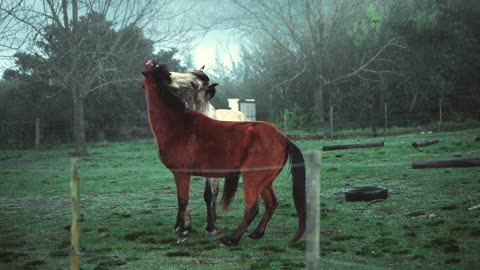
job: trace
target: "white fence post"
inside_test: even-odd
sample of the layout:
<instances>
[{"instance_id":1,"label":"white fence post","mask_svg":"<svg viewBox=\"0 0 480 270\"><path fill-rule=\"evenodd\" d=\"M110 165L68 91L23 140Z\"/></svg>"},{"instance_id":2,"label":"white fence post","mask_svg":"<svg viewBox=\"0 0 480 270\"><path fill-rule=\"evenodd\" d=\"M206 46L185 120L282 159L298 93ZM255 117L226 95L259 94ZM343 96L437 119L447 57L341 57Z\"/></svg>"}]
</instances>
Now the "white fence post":
<instances>
[{"instance_id":1,"label":"white fence post","mask_svg":"<svg viewBox=\"0 0 480 270\"><path fill-rule=\"evenodd\" d=\"M307 269L317 270L320 266L320 155L318 151L314 151L309 154L309 171L307 179L306 193L307 199L307 211L306 234L306 263Z\"/></svg>"}]
</instances>

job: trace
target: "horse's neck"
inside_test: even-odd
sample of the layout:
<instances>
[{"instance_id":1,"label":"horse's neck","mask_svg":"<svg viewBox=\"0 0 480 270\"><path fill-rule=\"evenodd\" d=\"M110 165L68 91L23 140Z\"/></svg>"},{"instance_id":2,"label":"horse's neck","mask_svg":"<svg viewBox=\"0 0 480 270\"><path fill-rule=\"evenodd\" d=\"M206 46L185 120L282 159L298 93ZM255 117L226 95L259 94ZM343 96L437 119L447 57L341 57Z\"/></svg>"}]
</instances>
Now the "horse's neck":
<instances>
[{"instance_id":1,"label":"horse's neck","mask_svg":"<svg viewBox=\"0 0 480 270\"><path fill-rule=\"evenodd\" d=\"M181 118L182 114L169 110L167 106L162 98L159 93L158 89L154 89L146 92L147 100L147 104L148 116L151 128L153 132L159 148L166 144L172 132L174 126L179 124L183 122Z\"/></svg>"},{"instance_id":2,"label":"horse's neck","mask_svg":"<svg viewBox=\"0 0 480 270\"><path fill-rule=\"evenodd\" d=\"M198 106L197 111L201 112L205 115L211 118L216 119L216 111L214 106L210 104L211 103L207 101L202 103Z\"/></svg>"}]
</instances>

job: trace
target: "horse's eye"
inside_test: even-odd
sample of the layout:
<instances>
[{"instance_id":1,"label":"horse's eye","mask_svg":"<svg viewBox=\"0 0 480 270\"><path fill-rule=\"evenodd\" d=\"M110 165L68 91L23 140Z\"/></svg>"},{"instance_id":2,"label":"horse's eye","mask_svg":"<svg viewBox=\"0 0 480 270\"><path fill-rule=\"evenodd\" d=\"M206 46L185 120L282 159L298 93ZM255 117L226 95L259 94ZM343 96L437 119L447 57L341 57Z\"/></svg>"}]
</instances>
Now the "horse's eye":
<instances>
[{"instance_id":1,"label":"horse's eye","mask_svg":"<svg viewBox=\"0 0 480 270\"><path fill-rule=\"evenodd\" d=\"M195 82L192 81L191 84L192 87L196 88L196 86Z\"/></svg>"}]
</instances>

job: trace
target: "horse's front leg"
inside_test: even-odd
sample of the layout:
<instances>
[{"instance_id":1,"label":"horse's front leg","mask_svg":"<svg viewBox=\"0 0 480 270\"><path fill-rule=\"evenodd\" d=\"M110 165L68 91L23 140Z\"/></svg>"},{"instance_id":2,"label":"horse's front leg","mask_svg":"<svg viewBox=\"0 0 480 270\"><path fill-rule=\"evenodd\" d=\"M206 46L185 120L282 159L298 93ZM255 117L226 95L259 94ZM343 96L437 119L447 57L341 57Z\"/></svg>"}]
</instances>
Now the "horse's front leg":
<instances>
[{"instance_id":1,"label":"horse's front leg","mask_svg":"<svg viewBox=\"0 0 480 270\"><path fill-rule=\"evenodd\" d=\"M178 205L178 209L177 220L175 226L175 231L179 234L177 241L178 244L185 242L188 238L191 227L190 216L188 212L188 205L190 182L190 175L182 173L175 173L174 175L177 191Z\"/></svg>"},{"instance_id":2,"label":"horse's front leg","mask_svg":"<svg viewBox=\"0 0 480 270\"><path fill-rule=\"evenodd\" d=\"M218 179L214 178L206 178L205 184L204 199L206 204L207 210L207 224L205 234L208 235L215 235L217 232L215 223L216 221L216 200L218 193Z\"/></svg>"}]
</instances>

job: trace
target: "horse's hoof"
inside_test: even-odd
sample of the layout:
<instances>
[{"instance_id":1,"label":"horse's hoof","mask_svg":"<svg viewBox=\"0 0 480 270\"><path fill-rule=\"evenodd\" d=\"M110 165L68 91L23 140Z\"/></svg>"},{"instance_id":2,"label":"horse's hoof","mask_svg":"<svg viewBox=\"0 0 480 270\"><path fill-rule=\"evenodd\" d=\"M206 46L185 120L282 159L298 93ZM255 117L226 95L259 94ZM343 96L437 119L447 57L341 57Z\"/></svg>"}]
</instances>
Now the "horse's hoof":
<instances>
[{"instance_id":1,"label":"horse's hoof","mask_svg":"<svg viewBox=\"0 0 480 270\"><path fill-rule=\"evenodd\" d=\"M205 233L205 236L213 236L217 234L217 230L216 229L212 231L207 231L206 229Z\"/></svg>"},{"instance_id":2,"label":"horse's hoof","mask_svg":"<svg viewBox=\"0 0 480 270\"><path fill-rule=\"evenodd\" d=\"M235 246L238 245L238 241L234 241L231 239L224 239L223 241L222 239L221 245L225 247Z\"/></svg>"},{"instance_id":3,"label":"horse's hoof","mask_svg":"<svg viewBox=\"0 0 480 270\"><path fill-rule=\"evenodd\" d=\"M177 239L177 244L181 244L185 243L188 239L188 237L184 237L182 236Z\"/></svg>"},{"instance_id":4,"label":"horse's hoof","mask_svg":"<svg viewBox=\"0 0 480 270\"><path fill-rule=\"evenodd\" d=\"M249 235L248 234L248 238L253 239L259 239L263 237L264 235L264 233L254 232L252 233Z\"/></svg>"},{"instance_id":5,"label":"horse's hoof","mask_svg":"<svg viewBox=\"0 0 480 270\"><path fill-rule=\"evenodd\" d=\"M177 241L177 244L181 244L187 241L189 236L189 232L190 231L186 230L179 234Z\"/></svg>"}]
</instances>

